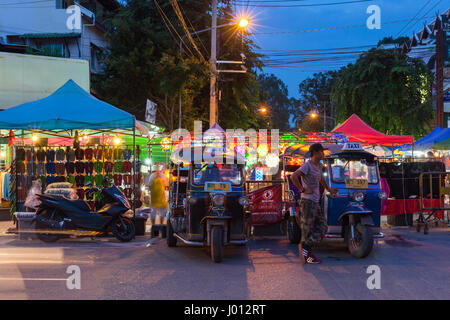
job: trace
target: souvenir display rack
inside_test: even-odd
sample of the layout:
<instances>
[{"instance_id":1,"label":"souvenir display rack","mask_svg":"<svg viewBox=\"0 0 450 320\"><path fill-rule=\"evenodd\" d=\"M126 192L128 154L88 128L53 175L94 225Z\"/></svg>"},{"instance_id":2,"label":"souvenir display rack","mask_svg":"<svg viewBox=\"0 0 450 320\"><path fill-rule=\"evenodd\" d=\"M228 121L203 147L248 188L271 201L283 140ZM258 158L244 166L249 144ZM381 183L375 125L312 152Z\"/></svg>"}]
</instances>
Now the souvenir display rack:
<instances>
[{"instance_id":1,"label":"souvenir display rack","mask_svg":"<svg viewBox=\"0 0 450 320\"><path fill-rule=\"evenodd\" d=\"M136 207L140 207L140 188L134 188L133 184L140 186L142 179L140 171L141 164L139 160L140 148L136 145L136 159L135 168L133 168L133 146L86 145L75 148L71 146L15 146L15 168L16 178L15 189L17 210L24 210L23 204L26 199L26 195L34 180L41 179L43 192L48 184L55 182L70 182L76 190L79 199L95 202L100 194L88 192L89 188L85 186L85 182L91 182L93 186L101 188L105 177L112 183L121 189L130 202Z\"/></svg>"}]
</instances>

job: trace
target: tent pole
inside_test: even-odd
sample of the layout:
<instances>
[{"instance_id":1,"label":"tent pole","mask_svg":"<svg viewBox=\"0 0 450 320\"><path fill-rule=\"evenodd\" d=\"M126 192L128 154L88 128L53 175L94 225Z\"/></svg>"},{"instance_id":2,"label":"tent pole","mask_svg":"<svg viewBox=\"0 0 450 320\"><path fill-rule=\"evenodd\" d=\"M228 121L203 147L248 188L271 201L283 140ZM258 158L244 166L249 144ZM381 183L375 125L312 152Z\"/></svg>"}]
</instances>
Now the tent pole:
<instances>
[{"instance_id":1,"label":"tent pole","mask_svg":"<svg viewBox=\"0 0 450 320\"><path fill-rule=\"evenodd\" d=\"M135 124L133 127L133 169L132 184L133 182L133 201L132 208L133 212L135 212L136 194L136 155L135 136ZM134 116L134 118L134 123L136 120Z\"/></svg>"}]
</instances>

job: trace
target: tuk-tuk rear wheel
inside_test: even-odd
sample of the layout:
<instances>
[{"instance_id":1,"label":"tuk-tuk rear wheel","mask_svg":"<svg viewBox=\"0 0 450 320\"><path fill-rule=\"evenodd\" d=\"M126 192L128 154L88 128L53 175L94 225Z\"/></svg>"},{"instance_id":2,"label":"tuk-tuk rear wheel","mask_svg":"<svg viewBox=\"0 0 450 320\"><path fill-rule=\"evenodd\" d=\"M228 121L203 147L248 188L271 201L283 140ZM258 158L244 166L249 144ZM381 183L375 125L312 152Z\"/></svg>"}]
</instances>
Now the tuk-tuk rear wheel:
<instances>
[{"instance_id":1,"label":"tuk-tuk rear wheel","mask_svg":"<svg viewBox=\"0 0 450 320\"><path fill-rule=\"evenodd\" d=\"M370 254L373 247L373 236L370 227L357 223L354 229L355 235L355 240L352 240L351 231L350 226L347 226L347 231L346 237L348 249L351 255L357 258L363 258Z\"/></svg>"},{"instance_id":2,"label":"tuk-tuk rear wheel","mask_svg":"<svg viewBox=\"0 0 450 320\"><path fill-rule=\"evenodd\" d=\"M211 257L214 262L218 263L222 261L223 255L223 228L219 226L214 226L211 231Z\"/></svg>"},{"instance_id":3,"label":"tuk-tuk rear wheel","mask_svg":"<svg viewBox=\"0 0 450 320\"><path fill-rule=\"evenodd\" d=\"M174 232L170 222L170 219L168 219L167 222L167 237L166 239L168 247L175 247L177 243L177 239L174 235Z\"/></svg>"},{"instance_id":4,"label":"tuk-tuk rear wheel","mask_svg":"<svg viewBox=\"0 0 450 320\"><path fill-rule=\"evenodd\" d=\"M288 226L287 227L288 238L291 244L299 244L301 239L301 230L296 221L295 217L290 216L287 222Z\"/></svg>"}]
</instances>

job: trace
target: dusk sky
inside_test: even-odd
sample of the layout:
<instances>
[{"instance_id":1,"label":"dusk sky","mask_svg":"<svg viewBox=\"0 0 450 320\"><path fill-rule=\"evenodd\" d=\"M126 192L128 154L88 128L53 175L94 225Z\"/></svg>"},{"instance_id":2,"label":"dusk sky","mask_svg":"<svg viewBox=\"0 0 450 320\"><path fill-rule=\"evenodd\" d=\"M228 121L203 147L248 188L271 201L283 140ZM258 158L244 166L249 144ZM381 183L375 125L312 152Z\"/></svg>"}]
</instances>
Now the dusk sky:
<instances>
[{"instance_id":1,"label":"dusk sky","mask_svg":"<svg viewBox=\"0 0 450 320\"><path fill-rule=\"evenodd\" d=\"M260 7L254 7L250 5L297 5L346 2L350 0L296 0L290 1L270 0L235 0L236 3L249 4L248 11L252 19L253 27L251 31L256 34L252 37L263 53L273 54L273 50L305 50L367 46L376 45L379 40L389 36L411 36L413 32L417 32L423 29L424 22L430 22L437 11L442 13L450 7L450 0L398 0L394 1L380 0L352 3L311 7L290 7L286 8ZM333 69L337 69L341 66L354 61L359 53L353 53L338 61L328 60L315 63L297 64L294 69L270 68L265 68L265 72L274 74L280 78L287 84L290 96L298 97L298 84L316 71L323 71ZM381 10L381 29L369 30L366 26L366 21L370 15L365 12L370 5L378 5ZM282 33L302 30L321 29L328 29L330 28L341 28L341 29L308 32ZM236 6L237 11L244 11L246 6ZM350 49L354 51L371 49L369 47ZM334 56L341 58L342 53ZM353 26L350 28L342 28L341 27ZM414 16L416 20L410 21Z\"/></svg>"}]
</instances>

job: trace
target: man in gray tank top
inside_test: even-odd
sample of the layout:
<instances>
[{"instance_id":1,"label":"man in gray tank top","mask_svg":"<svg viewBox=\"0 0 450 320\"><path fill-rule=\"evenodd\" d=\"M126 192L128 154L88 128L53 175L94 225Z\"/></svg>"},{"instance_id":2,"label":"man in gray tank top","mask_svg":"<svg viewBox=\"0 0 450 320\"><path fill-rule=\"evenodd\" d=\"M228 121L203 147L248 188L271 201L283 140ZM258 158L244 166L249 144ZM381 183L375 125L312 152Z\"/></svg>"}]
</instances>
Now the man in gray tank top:
<instances>
[{"instance_id":1,"label":"man in gray tank top","mask_svg":"<svg viewBox=\"0 0 450 320\"><path fill-rule=\"evenodd\" d=\"M324 158L324 148L319 142L310 146L309 151L310 155L310 159L305 163L291 175L292 183L301 191L301 199L299 205L301 216L296 215L296 220L301 230L301 242L299 248L300 256L303 263L321 263L321 260L312 253L312 246L320 242L323 238L327 230L327 222L321 207L320 200L320 185L333 194L337 194L337 189L328 186L322 174L323 165L321 162Z\"/></svg>"}]
</instances>

